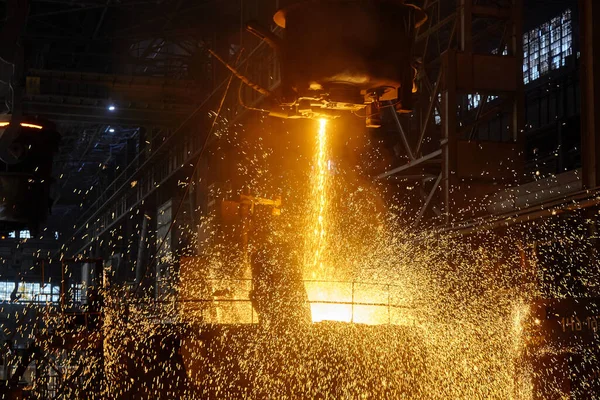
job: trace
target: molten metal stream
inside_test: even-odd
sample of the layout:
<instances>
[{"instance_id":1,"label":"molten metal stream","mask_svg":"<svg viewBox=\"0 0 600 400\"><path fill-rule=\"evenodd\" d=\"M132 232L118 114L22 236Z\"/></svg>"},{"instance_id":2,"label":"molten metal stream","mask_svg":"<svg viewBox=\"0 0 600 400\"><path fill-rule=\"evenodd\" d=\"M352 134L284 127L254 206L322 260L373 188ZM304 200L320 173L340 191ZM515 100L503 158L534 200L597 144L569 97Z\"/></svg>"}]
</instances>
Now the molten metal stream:
<instances>
[{"instance_id":1,"label":"molten metal stream","mask_svg":"<svg viewBox=\"0 0 600 400\"><path fill-rule=\"evenodd\" d=\"M312 259L313 277L317 277L318 273L323 270L323 257L326 244L326 235L328 195L329 183L327 165L328 154L327 131L327 119L320 119L319 126L315 158L315 166L313 179L314 222L312 240L312 246L313 250Z\"/></svg>"},{"instance_id":2,"label":"molten metal stream","mask_svg":"<svg viewBox=\"0 0 600 400\"><path fill-rule=\"evenodd\" d=\"M328 150L327 119L321 119L317 130L313 170L311 178L311 205L310 220L308 224L307 239L306 278L314 280L326 280L324 263L327 241L328 210L330 183L328 168ZM306 289L311 305L311 310L313 322L326 320L351 321L350 305L314 303L316 301L348 301L334 295L338 291L328 282L305 282Z\"/></svg>"}]
</instances>

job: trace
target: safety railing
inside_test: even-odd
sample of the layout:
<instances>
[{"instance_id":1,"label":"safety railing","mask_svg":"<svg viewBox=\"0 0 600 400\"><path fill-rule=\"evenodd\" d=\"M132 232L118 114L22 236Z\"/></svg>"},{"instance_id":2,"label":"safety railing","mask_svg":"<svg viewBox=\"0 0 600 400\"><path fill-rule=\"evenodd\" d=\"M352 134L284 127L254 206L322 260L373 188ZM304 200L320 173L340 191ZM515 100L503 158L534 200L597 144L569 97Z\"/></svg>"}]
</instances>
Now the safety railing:
<instances>
[{"instance_id":1,"label":"safety railing","mask_svg":"<svg viewBox=\"0 0 600 400\"><path fill-rule=\"evenodd\" d=\"M410 324L414 322L410 311L415 308L414 302L405 295L405 288L399 285L354 281L303 280L307 298L305 302L310 306L313 322L328 321L337 321L373 324ZM258 319L250 298L253 284L251 279L197 279L182 283L176 303L181 316L184 319L223 324L257 323Z\"/></svg>"}]
</instances>

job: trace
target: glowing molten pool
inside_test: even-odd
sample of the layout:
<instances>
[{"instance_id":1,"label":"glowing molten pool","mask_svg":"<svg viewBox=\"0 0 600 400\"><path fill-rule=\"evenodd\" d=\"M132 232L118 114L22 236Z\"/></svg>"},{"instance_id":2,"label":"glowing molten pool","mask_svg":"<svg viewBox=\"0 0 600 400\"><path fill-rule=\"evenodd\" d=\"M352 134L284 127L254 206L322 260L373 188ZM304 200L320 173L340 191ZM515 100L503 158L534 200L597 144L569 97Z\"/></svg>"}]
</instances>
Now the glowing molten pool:
<instances>
[{"instance_id":1,"label":"glowing molten pool","mask_svg":"<svg viewBox=\"0 0 600 400\"><path fill-rule=\"evenodd\" d=\"M397 307L395 303L397 299L393 294L395 288L380 284L353 282L318 281L306 281L305 285L311 308L313 322L332 321L361 323L373 325L384 324L406 324L405 309Z\"/></svg>"}]
</instances>

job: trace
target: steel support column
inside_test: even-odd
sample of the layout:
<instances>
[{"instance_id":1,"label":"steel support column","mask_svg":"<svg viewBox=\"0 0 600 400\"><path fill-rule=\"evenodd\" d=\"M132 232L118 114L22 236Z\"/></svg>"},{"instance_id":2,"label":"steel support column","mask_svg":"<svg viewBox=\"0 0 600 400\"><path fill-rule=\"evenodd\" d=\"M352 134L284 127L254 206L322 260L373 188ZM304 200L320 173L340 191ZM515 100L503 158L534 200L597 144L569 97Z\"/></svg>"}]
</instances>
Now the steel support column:
<instances>
[{"instance_id":1,"label":"steel support column","mask_svg":"<svg viewBox=\"0 0 600 400\"><path fill-rule=\"evenodd\" d=\"M472 139L484 104L480 104L477 110L474 128L468 138L462 135L459 118L461 101L469 94L485 93L482 101L487 101L489 95L506 95L505 102L511 103L510 111L511 123L508 128L510 141L515 144L514 156L519 157L518 148L524 123L523 108L522 46L522 0L514 0L506 3L504 7L498 6L496 12L486 9L486 16L500 19L506 23L505 32L511 33L507 45L507 55L503 54L503 38L497 51L481 53L476 52L474 42L473 21L480 10L475 7L476 0L457 0L459 39L456 49L450 49L442 55L441 94L442 110L441 114L442 136L445 142L442 148L442 196L444 208L445 223L450 224L458 220L467 207L471 207L467 200L473 200L483 192L492 189L483 186L496 184L493 173L488 183L477 182L478 189L472 189L471 181L475 171L471 170L482 166L475 162L465 162L465 158L482 159L491 149L482 147L476 150L471 146L464 145ZM482 153L477 155L464 153L469 150ZM502 173L497 173L498 179L502 179ZM468 209L469 214L477 211Z\"/></svg>"},{"instance_id":2,"label":"steel support column","mask_svg":"<svg viewBox=\"0 0 600 400\"><path fill-rule=\"evenodd\" d=\"M596 99L600 100L600 64L598 57L600 53L600 26L597 30L594 23L600 18L600 4L594 0L580 0L580 4L581 64L581 82L582 98L581 131L582 170L584 187L590 189L600 186L600 165L597 160L600 153L600 119L600 101L596 104Z\"/></svg>"},{"instance_id":3,"label":"steel support column","mask_svg":"<svg viewBox=\"0 0 600 400\"><path fill-rule=\"evenodd\" d=\"M454 172L457 167L456 163L457 147L457 133L458 127L457 116L458 98L457 100L456 70L457 64L455 51L451 50L444 54L444 74L445 86L442 93L442 134L445 141L445 145L442 149L442 185L443 211L445 223L449 224L451 220L451 214L454 210L452 199L452 188L457 184L457 178Z\"/></svg>"}]
</instances>

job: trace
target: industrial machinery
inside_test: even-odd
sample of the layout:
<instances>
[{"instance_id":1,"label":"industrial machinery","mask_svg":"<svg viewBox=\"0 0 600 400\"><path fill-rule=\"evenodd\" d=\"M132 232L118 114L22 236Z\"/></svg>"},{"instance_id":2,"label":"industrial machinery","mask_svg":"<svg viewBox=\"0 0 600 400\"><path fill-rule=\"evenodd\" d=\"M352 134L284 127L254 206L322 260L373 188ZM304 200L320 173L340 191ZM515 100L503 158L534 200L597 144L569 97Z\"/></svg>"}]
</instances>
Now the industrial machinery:
<instances>
[{"instance_id":1,"label":"industrial machinery","mask_svg":"<svg viewBox=\"0 0 600 400\"><path fill-rule=\"evenodd\" d=\"M192 314L196 302L200 301L202 319L206 322L221 322L245 308L243 298L249 298L252 309L251 314L256 313L261 324L272 326L292 326L311 321L310 307L302 279L301 267L284 239L274 232L274 226L281 211L281 198L270 199L254 196L246 187L236 200L218 200L219 206L215 209L214 222L222 239L216 239L212 246L223 246L223 252L228 254L226 264L233 264L224 268L229 272L224 279L206 279L210 274L208 267L196 258L187 258L182 260L180 269L181 299L183 304L188 303L183 309L184 313ZM208 305L204 302L207 298L214 299ZM198 290L198 286L207 288Z\"/></svg>"},{"instance_id":2,"label":"industrial machinery","mask_svg":"<svg viewBox=\"0 0 600 400\"><path fill-rule=\"evenodd\" d=\"M342 112L364 113L368 126L380 126L380 107L393 107L399 113L412 111L412 98L415 91L414 81L416 72L412 56L416 29L427 20L426 14L416 6L404 4L404 0L330 0L301 2L277 12L274 17L275 23L284 30L283 38L253 22L247 24L247 29L274 48L280 61L281 77L281 94L276 96L252 82L233 67L227 67L252 88L267 96L274 97L270 115L285 118L335 118ZM215 53L210 52L222 61Z\"/></svg>"},{"instance_id":3,"label":"industrial machinery","mask_svg":"<svg viewBox=\"0 0 600 400\"><path fill-rule=\"evenodd\" d=\"M28 229L35 232L46 218L50 208L50 187L52 180L51 174L54 154L58 149L60 136L52 123L29 118L6 115L0 118L0 164L2 168L0 175L0 232L5 234L10 231L22 229Z\"/></svg>"}]
</instances>

